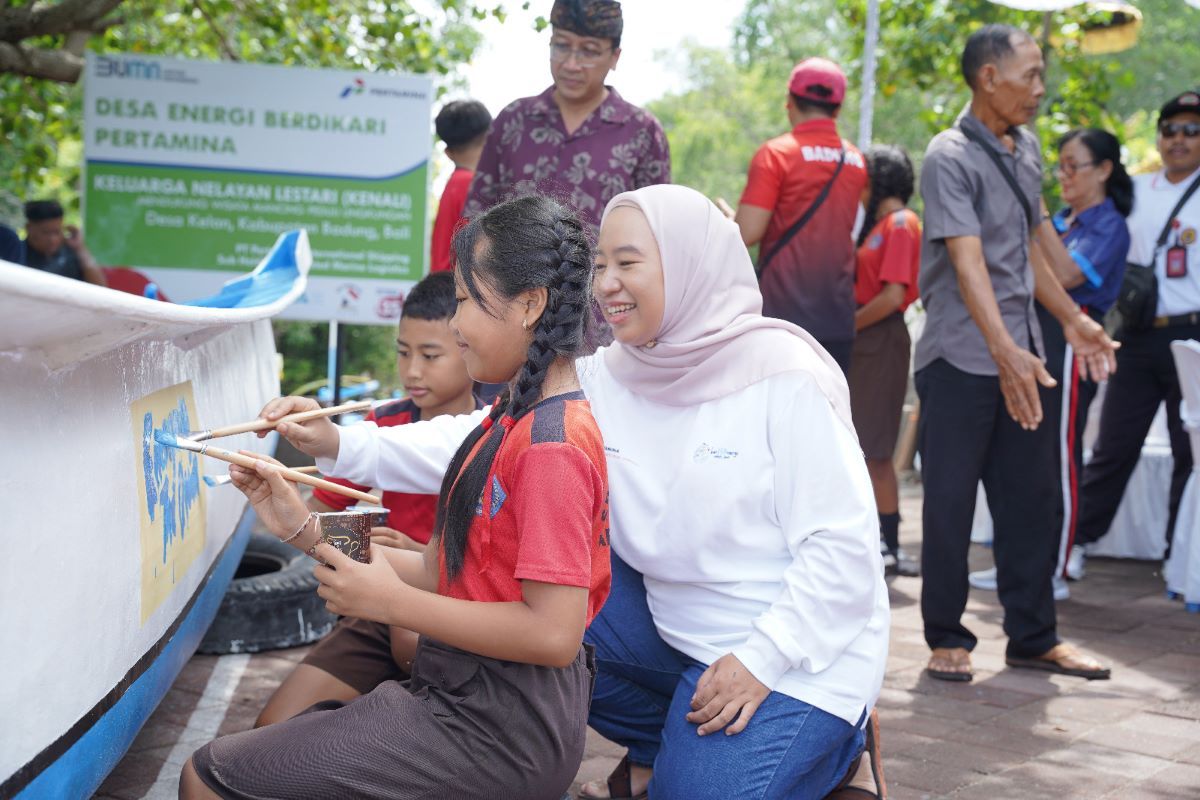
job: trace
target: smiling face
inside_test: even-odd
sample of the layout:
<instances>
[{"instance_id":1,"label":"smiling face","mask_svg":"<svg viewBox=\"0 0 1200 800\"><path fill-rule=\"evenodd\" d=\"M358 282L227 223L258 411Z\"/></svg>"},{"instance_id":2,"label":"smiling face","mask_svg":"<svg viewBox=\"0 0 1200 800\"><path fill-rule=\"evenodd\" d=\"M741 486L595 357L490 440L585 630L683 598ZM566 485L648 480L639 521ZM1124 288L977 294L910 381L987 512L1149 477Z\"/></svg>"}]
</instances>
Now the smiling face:
<instances>
[{"instance_id":1,"label":"smiling face","mask_svg":"<svg viewBox=\"0 0 1200 800\"><path fill-rule=\"evenodd\" d=\"M1041 50L1033 38L1015 35L1011 41L1013 52L995 63L986 64L980 69L976 83L977 94L982 93L993 113L1010 126L1018 126L1027 123L1036 115L1040 101L1045 93L1044 76L1045 66Z\"/></svg>"},{"instance_id":2,"label":"smiling face","mask_svg":"<svg viewBox=\"0 0 1200 800\"><path fill-rule=\"evenodd\" d=\"M477 299L471 295L462 277L460 268L455 268L456 312L450 323L468 372L474 380L485 383L505 383L510 381L524 365L541 309L536 307L531 298L523 295L510 299L504 298L487 283L480 271L475 272L476 285L481 297ZM523 320L527 322L528 330L522 327ZM486 242L480 241L480 248L486 246Z\"/></svg>"},{"instance_id":3,"label":"smiling face","mask_svg":"<svg viewBox=\"0 0 1200 800\"><path fill-rule=\"evenodd\" d=\"M1200 124L1200 113L1187 112L1176 114L1161 121L1157 138L1158 149L1168 176L1174 179L1183 179L1200 167L1200 135L1187 136L1186 128L1189 124L1194 125ZM1163 130L1163 125L1173 125L1174 135L1167 137Z\"/></svg>"},{"instance_id":4,"label":"smiling face","mask_svg":"<svg viewBox=\"0 0 1200 800\"><path fill-rule=\"evenodd\" d=\"M611 39L582 36L567 30L553 28L550 46L551 58L551 71L557 93L563 99L573 102L585 102L603 93L607 73L616 67L621 50L614 47Z\"/></svg>"},{"instance_id":5,"label":"smiling face","mask_svg":"<svg viewBox=\"0 0 1200 800\"><path fill-rule=\"evenodd\" d=\"M664 276L659 248L645 215L638 208L619 206L610 212L604 221L599 234L593 292L618 342L629 347L645 345L657 336L663 322L665 301Z\"/></svg>"},{"instance_id":6,"label":"smiling face","mask_svg":"<svg viewBox=\"0 0 1200 800\"><path fill-rule=\"evenodd\" d=\"M398 374L403 381L406 392L426 418L457 411L471 401L472 382L448 319L430 320L404 316L399 323L397 341L397 358Z\"/></svg>"}]
</instances>

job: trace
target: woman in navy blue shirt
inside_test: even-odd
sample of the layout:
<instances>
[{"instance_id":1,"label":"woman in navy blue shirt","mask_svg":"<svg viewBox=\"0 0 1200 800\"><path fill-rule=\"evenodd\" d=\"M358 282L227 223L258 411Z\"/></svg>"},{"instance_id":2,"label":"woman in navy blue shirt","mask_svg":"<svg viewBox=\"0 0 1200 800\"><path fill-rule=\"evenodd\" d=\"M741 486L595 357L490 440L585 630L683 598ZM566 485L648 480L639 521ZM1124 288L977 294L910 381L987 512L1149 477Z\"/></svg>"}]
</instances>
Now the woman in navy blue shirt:
<instances>
[{"instance_id":1,"label":"woman in navy blue shirt","mask_svg":"<svg viewBox=\"0 0 1200 800\"><path fill-rule=\"evenodd\" d=\"M1098 322L1111 307L1121 287L1130 240L1125 219L1133 208L1133 184L1121 161L1119 141L1109 132L1096 129L1075 129L1059 141L1056 171L1065 207L1052 218L1065 247L1052 246L1040 252L1073 299ZM1060 432L1059 456L1063 515L1059 562L1055 575L1055 597L1062 600L1069 594L1065 579L1082 577L1082 548L1074 546L1078 497L1078 483L1082 470L1082 438L1090 405L1098 386L1080 375L1058 321L1038 304L1037 309L1045 343L1047 368L1059 385L1049 392L1050 402L1043 402L1046 416L1043 424L1056 426Z\"/></svg>"}]
</instances>

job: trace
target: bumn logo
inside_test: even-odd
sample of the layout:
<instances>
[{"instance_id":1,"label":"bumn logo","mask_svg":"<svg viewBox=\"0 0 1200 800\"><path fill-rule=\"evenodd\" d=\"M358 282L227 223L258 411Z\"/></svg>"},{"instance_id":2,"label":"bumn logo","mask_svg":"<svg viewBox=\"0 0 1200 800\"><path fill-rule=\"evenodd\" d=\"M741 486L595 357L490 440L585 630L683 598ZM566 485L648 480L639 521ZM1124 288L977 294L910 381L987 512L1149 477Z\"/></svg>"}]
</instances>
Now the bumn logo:
<instances>
[{"instance_id":1,"label":"bumn logo","mask_svg":"<svg viewBox=\"0 0 1200 800\"><path fill-rule=\"evenodd\" d=\"M120 59L102 56L98 56L96 60L96 71L97 77L108 77L129 78L147 80L162 80L162 70L158 63L139 59L125 58Z\"/></svg>"}]
</instances>

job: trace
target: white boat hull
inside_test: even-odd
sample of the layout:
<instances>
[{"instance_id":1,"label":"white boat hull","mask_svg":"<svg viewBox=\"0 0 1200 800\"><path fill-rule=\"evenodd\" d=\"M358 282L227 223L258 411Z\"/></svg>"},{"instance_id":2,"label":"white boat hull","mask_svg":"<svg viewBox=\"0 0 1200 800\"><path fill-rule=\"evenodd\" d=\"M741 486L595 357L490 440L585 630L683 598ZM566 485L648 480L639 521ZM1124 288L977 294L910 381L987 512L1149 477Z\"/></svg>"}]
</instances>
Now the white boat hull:
<instances>
[{"instance_id":1,"label":"white boat hull","mask_svg":"<svg viewBox=\"0 0 1200 800\"><path fill-rule=\"evenodd\" d=\"M175 450L167 454L144 447L142 408L149 396L191 398L190 425L201 428L250 419L279 391L274 343L269 319L281 303L258 309L194 309L123 295L0 262L0 529L9 552L0 562L0 667L0 797L82 797L90 795L124 752L204 635L240 558L250 531L238 527L246 506L244 496L229 486L208 488L201 474L224 474L224 465ZM274 442L247 434L224 441L224 447L267 452ZM304 291L302 279L281 305Z\"/></svg>"}]
</instances>

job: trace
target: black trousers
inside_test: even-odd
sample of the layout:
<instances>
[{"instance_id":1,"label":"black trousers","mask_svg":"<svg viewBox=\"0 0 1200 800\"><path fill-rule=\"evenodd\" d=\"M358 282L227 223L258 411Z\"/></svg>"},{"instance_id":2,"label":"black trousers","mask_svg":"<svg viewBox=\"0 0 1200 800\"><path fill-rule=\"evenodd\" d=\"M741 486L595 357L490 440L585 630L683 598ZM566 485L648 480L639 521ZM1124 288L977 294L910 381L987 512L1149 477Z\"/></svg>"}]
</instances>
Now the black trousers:
<instances>
[{"instance_id":1,"label":"black trousers","mask_svg":"<svg viewBox=\"0 0 1200 800\"><path fill-rule=\"evenodd\" d=\"M1038 656L1058 644L1051 579L1058 551L1061 512L1056 497L1055 432L1044 423L1033 431L1024 431L1007 413L997 377L968 374L939 359L916 373L915 381L922 408L918 432L924 485L921 607L927 644L931 647L963 647L971 651L978 640L960 621L968 597L967 560L978 481L983 481L994 524L994 555L997 568L998 595L1005 612L1004 625L1010 656ZM1043 407L1050 400L1042 390Z\"/></svg>"},{"instance_id":2,"label":"black trousers","mask_svg":"<svg viewBox=\"0 0 1200 800\"><path fill-rule=\"evenodd\" d=\"M1079 544L1094 542L1107 533L1133 471L1140 457L1142 446L1160 403L1166 402L1168 427L1174 463L1169 498L1169 515L1166 533L1168 552L1183 491L1193 463L1190 441L1180 419L1181 391L1170 347L1171 342L1178 339L1200 339L1200 325L1182 325L1126 334L1117 353L1118 370L1109 380L1103 404L1099 433L1091 459L1084 469L1080 493L1080 515L1076 539Z\"/></svg>"},{"instance_id":3,"label":"black trousers","mask_svg":"<svg viewBox=\"0 0 1200 800\"><path fill-rule=\"evenodd\" d=\"M1098 385L1080 374L1060 323L1039 303L1035 303L1044 342L1047 370L1058 383L1055 388L1046 390L1045 395L1052 399L1043 406L1044 424L1056 433L1055 465L1058 482L1057 498L1061 516L1061 532L1056 574L1064 573L1067 556L1076 539L1079 514L1079 489L1083 468L1083 434L1087 424L1090 406L1098 390ZM1102 315L1092 313L1093 319L1102 324Z\"/></svg>"}]
</instances>

